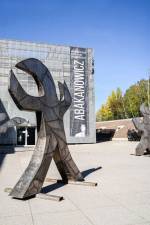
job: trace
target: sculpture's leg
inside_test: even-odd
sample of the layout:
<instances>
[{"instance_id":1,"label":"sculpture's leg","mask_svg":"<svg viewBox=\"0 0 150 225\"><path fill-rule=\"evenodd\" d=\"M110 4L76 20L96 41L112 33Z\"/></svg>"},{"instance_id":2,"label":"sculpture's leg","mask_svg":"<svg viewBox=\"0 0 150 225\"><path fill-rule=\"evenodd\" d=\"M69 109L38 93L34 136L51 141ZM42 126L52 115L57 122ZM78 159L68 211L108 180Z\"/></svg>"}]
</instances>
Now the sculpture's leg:
<instances>
[{"instance_id":1,"label":"sculpture's leg","mask_svg":"<svg viewBox=\"0 0 150 225\"><path fill-rule=\"evenodd\" d=\"M40 192L41 189L46 175L54 152L57 144L57 142L53 134L52 134L47 137L46 138L45 133L43 137L43 130L41 130L39 135L36 147L31 160L27 168L18 182L15 186L10 194L12 196L16 198L23 199L33 196Z\"/></svg>"},{"instance_id":2,"label":"sculpture's leg","mask_svg":"<svg viewBox=\"0 0 150 225\"><path fill-rule=\"evenodd\" d=\"M140 156L144 154L144 150L141 145L141 144L140 142L136 148L135 152L136 156Z\"/></svg>"},{"instance_id":3,"label":"sculpture's leg","mask_svg":"<svg viewBox=\"0 0 150 225\"><path fill-rule=\"evenodd\" d=\"M136 148L136 155L139 156L144 155L144 153L149 147L149 142L148 138L143 135L141 138L140 142Z\"/></svg>"},{"instance_id":4,"label":"sculpture's leg","mask_svg":"<svg viewBox=\"0 0 150 225\"><path fill-rule=\"evenodd\" d=\"M61 176L64 183L67 183L68 179L68 177L69 171L68 173L66 166L65 168L64 164L61 159L59 151L58 146L57 147L55 150L53 157L54 160L58 170Z\"/></svg>"},{"instance_id":5,"label":"sculpture's leg","mask_svg":"<svg viewBox=\"0 0 150 225\"><path fill-rule=\"evenodd\" d=\"M69 179L78 181L82 181L84 180L82 175L72 158L67 145L65 133L63 123L63 121L58 119L59 120L55 121L47 122L47 128L53 133L57 140L57 146L54 153L53 157L60 174L64 182L67 182Z\"/></svg>"},{"instance_id":6,"label":"sculpture's leg","mask_svg":"<svg viewBox=\"0 0 150 225\"><path fill-rule=\"evenodd\" d=\"M53 157L57 167L64 182L67 182L68 180L83 181L84 179L81 173L75 163L71 156L71 155L68 148L67 144L65 143L61 140L59 140L59 143L56 150L55 151Z\"/></svg>"}]
</instances>

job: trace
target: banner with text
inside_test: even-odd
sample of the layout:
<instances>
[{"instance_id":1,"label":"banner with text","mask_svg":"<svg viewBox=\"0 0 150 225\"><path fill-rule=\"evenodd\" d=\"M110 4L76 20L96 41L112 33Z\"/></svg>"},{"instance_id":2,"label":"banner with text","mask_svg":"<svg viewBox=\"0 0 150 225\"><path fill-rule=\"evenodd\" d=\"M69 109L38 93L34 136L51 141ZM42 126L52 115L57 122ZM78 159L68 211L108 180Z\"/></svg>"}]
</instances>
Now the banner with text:
<instances>
[{"instance_id":1,"label":"banner with text","mask_svg":"<svg viewBox=\"0 0 150 225\"><path fill-rule=\"evenodd\" d=\"M83 137L87 136L89 132L88 115L88 64L88 58L87 49L84 48L70 47L70 67L71 71L70 76L70 83L71 87L70 89L72 97L72 104L70 110L70 136L79 137Z\"/></svg>"}]
</instances>

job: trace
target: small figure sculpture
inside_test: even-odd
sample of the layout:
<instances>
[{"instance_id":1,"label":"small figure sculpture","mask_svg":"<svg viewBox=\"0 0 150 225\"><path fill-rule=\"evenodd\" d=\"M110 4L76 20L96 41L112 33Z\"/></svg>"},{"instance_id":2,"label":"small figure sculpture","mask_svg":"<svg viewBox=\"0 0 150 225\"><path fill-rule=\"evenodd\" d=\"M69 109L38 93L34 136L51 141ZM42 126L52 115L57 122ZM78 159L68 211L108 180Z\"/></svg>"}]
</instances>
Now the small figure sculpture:
<instances>
[{"instance_id":1,"label":"small figure sculpture","mask_svg":"<svg viewBox=\"0 0 150 225\"><path fill-rule=\"evenodd\" d=\"M150 152L150 111L149 107L146 107L143 103L140 107L140 111L143 116L143 119L139 118L133 118L132 120L136 129L140 132L141 132L141 139L139 144L137 145L135 154L138 156L140 156L144 154L146 152Z\"/></svg>"},{"instance_id":2,"label":"small figure sculpture","mask_svg":"<svg viewBox=\"0 0 150 225\"><path fill-rule=\"evenodd\" d=\"M59 82L58 83L60 94L60 100L58 99L54 82L52 77L49 71L45 65L40 61L34 58L30 58L20 62L16 66L16 67L30 74L34 79L38 87L38 91L39 95L38 97L31 96L27 94L21 86L14 74L12 70L11 71L10 84L9 91L17 106L22 110L36 111L38 137L35 149L32 157L30 163L18 182L13 189L10 195L16 198L23 199L33 196L40 192L46 175L50 164L53 156L53 158L59 171L63 181L66 182L70 179L77 181L84 181L83 177L73 160L70 153L67 145L63 122L63 118L64 114L67 110L71 104L71 98L70 93L67 86L65 82L63 84Z\"/></svg>"}]
</instances>

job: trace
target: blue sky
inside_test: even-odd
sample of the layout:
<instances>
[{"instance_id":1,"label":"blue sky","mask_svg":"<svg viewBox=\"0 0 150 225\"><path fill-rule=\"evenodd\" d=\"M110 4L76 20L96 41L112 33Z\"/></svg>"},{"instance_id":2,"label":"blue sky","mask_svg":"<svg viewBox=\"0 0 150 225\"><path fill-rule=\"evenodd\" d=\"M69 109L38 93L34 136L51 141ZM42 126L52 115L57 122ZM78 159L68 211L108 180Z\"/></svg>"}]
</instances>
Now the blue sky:
<instances>
[{"instance_id":1,"label":"blue sky","mask_svg":"<svg viewBox=\"0 0 150 225\"><path fill-rule=\"evenodd\" d=\"M11 39L49 43L50 44L63 44L68 45L94 48L95 68L95 80L96 110L100 107L101 104L105 102L107 97L113 89L119 87L124 91L132 84L143 78L148 78L148 69L150 69L150 0L64 0L29 0L0 0L0 39Z\"/></svg>"}]
</instances>

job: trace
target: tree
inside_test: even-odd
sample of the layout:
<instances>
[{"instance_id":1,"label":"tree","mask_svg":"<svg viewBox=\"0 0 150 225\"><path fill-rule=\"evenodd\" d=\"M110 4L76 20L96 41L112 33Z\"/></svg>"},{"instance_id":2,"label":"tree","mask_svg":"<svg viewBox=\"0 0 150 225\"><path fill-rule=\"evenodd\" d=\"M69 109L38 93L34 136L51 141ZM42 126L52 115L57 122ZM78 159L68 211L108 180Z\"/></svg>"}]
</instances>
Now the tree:
<instances>
[{"instance_id":1,"label":"tree","mask_svg":"<svg viewBox=\"0 0 150 225\"><path fill-rule=\"evenodd\" d=\"M113 119L113 116L111 111L109 107L107 106L109 105L105 105L103 104L99 110L97 112L96 116L96 120L97 122L100 121L110 120Z\"/></svg>"},{"instance_id":2,"label":"tree","mask_svg":"<svg viewBox=\"0 0 150 225\"><path fill-rule=\"evenodd\" d=\"M123 96L121 89L119 88L118 87L116 91L112 91L111 95L108 96L106 103L101 106L96 115L96 120L99 121L121 119L135 117L140 116L140 106L142 103L146 103L144 104L148 105L148 80L146 80L142 79L135 84L131 86L128 88Z\"/></svg>"},{"instance_id":3,"label":"tree","mask_svg":"<svg viewBox=\"0 0 150 225\"><path fill-rule=\"evenodd\" d=\"M110 120L115 119L119 119L124 118L124 112L123 101L122 92L120 88L116 88L118 89L116 91L112 91L111 95L107 98L106 104L103 104L99 110L98 111L96 115L96 120L99 121Z\"/></svg>"},{"instance_id":4,"label":"tree","mask_svg":"<svg viewBox=\"0 0 150 225\"><path fill-rule=\"evenodd\" d=\"M128 88L125 93L124 98L125 105L126 111L128 115L129 118L134 117L140 116L140 105L143 103L148 104L148 81L146 80L140 80L140 81L133 85Z\"/></svg>"},{"instance_id":5,"label":"tree","mask_svg":"<svg viewBox=\"0 0 150 225\"><path fill-rule=\"evenodd\" d=\"M116 88L118 89L116 91L112 91L111 95L109 97L108 95L107 103L112 113L113 117L113 119L119 119L124 118L125 115L124 114L123 99L122 92L120 88Z\"/></svg>"}]
</instances>

